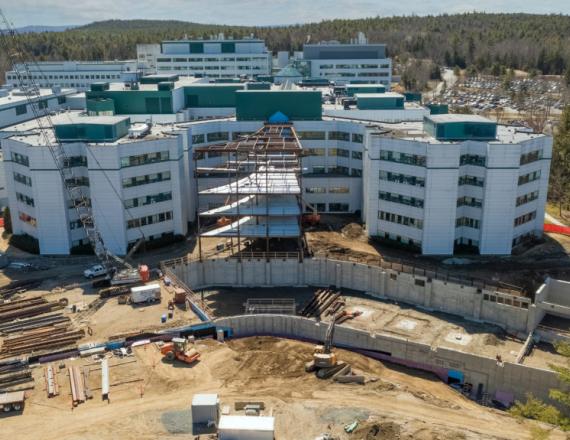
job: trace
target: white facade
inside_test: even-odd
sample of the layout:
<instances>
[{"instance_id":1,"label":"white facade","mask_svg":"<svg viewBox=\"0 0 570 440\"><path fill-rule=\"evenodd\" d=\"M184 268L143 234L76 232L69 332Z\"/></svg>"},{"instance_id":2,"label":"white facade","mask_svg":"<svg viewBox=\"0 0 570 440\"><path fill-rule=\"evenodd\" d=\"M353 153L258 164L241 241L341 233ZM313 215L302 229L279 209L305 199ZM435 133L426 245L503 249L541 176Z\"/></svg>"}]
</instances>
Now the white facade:
<instances>
[{"instance_id":1,"label":"white facade","mask_svg":"<svg viewBox=\"0 0 570 440\"><path fill-rule=\"evenodd\" d=\"M147 240L157 239L166 234L186 234L189 209L187 170L185 164L187 157L187 131L183 129L174 134L167 126L158 136L156 126L150 136L136 140L122 139L113 143L90 143L78 142L65 144L67 155L77 160L74 175L85 183L83 190L91 200L94 219L106 245L112 253L125 255L128 245L135 242L144 235ZM38 136L23 131L21 135L1 140L3 152L9 202L15 234L27 234L38 239L41 254L68 254L72 247L87 243L84 232L72 207L48 147L42 146Z\"/></svg>"},{"instance_id":2,"label":"white facade","mask_svg":"<svg viewBox=\"0 0 570 440\"><path fill-rule=\"evenodd\" d=\"M325 43L304 45L303 56L304 61L310 62L311 78L321 78L330 80L342 85L351 82L381 83L389 88L392 80L392 60L386 56L385 44L340 44L336 42Z\"/></svg>"},{"instance_id":3,"label":"white facade","mask_svg":"<svg viewBox=\"0 0 570 440\"><path fill-rule=\"evenodd\" d=\"M542 235L552 144L551 137L516 132L514 128L500 126L495 141L440 142L426 133L421 122L386 123L325 118L317 121L298 121L293 123L306 152L302 160L303 174L300 182L304 200L320 213L360 213L370 237L386 238L419 247L424 254L452 254L456 245L476 247L481 254L510 254L513 247L528 235ZM122 139L112 144L66 144L70 155L87 157L87 166L77 168L79 175L88 178L95 217L105 241L115 253L124 254L129 242L136 241L143 233L148 238L171 232L184 235L197 210L213 209L223 204L223 196L200 197L201 207L196 206L196 191L227 184L227 177L194 177L193 147L237 139L241 134L252 133L262 127L263 121L237 121L233 118L176 123L154 125L151 135L137 140ZM4 131L13 137L2 140L7 190L16 233L27 233L39 239L43 253L66 253L83 238L83 230L69 227L75 215L65 204L62 184L47 148L37 146L37 136L25 132L28 122L20 127L21 135L14 136L14 126ZM169 160L127 167L120 159L168 150ZM172 219L128 229L128 220L162 213L172 211ZM172 199L125 209L133 200L169 192ZM218 155L199 158L199 167L219 166L224 159ZM143 183L156 178L145 178L168 172L168 180ZM141 185L124 184L139 180Z\"/></svg>"},{"instance_id":4,"label":"white facade","mask_svg":"<svg viewBox=\"0 0 570 440\"><path fill-rule=\"evenodd\" d=\"M188 76L215 78L234 78L242 76L253 77L259 75L270 75L272 70L272 54L265 45L264 41L252 38L237 40L228 39L206 40L189 40L165 41L158 45L137 45L137 56L139 60L143 60L150 66L155 66L157 74L176 74Z\"/></svg>"},{"instance_id":5,"label":"white facade","mask_svg":"<svg viewBox=\"0 0 570 440\"><path fill-rule=\"evenodd\" d=\"M365 149L364 214L368 234L419 246L424 254L453 254L454 245L474 246L483 254L510 254L513 246L529 235L541 236L543 230L544 208L546 201L552 144L552 139L546 136L516 134L513 128L499 127L498 139L493 141L440 142L428 137L413 139L411 134L398 139L382 133L368 132ZM533 158L526 164L528 156Z\"/></svg>"},{"instance_id":6,"label":"white facade","mask_svg":"<svg viewBox=\"0 0 570 440\"><path fill-rule=\"evenodd\" d=\"M55 62L51 61L47 62L29 63L28 68L35 84L41 87L48 87L57 86L74 88L81 91L88 90L92 82L130 82L135 81L141 76L142 72L139 68L136 61L69 61ZM18 76L16 70L11 70L5 73L6 84L19 86ZM19 73L24 76L24 81L28 84L29 80L24 74L23 67L15 67Z\"/></svg>"},{"instance_id":7,"label":"white facade","mask_svg":"<svg viewBox=\"0 0 570 440\"><path fill-rule=\"evenodd\" d=\"M16 124L20 122L29 120L34 118L34 114L31 105L29 104L25 93L18 89L1 88L0 91L0 128L6 127ZM72 89L64 89L54 88L53 90L48 88L40 88L38 94L32 98L32 102L39 102L40 112L47 111L56 111L68 107L67 97L75 94L77 92Z\"/></svg>"}]
</instances>

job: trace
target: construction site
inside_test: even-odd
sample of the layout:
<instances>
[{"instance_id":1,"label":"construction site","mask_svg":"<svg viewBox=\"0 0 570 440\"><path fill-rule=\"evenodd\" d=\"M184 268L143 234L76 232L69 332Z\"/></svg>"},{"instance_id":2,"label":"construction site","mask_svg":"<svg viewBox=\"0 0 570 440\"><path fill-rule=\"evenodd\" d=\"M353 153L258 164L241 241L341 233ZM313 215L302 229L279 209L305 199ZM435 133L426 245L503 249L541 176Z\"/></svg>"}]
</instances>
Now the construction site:
<instances>
[{"instance_id":1,"label":"construction site","mask_svg":"<svg viewBox=\"0 0 570 440\"><path fill-rule=\"evenodd\" d=\"M256 130L199 133L181 124L158 128L152 124L130 127L130 118L101 114L54 124L50 112L36 104L33 87L22 89L38 126L24 136L38 143L16 146L31 155L43 150L60 190L70 246L58 253L35 255L15 248L4 233L0 242L2 271L0 277L0 437L23 439L143 439L244 440L501 439L568 438L555 426L514 417L507 411L530 394L553 405L549 390L564 388L553 367L567 365L567 358L556 352L554 342L570 340L569 238L552 234L530 245L507 237L508 252L453 257L453 247L475 243L447 240L452 253L436 253L430 246L420 255L414 253L424 220L375 210L374 217L414 232L405 244L398 233L369 236L362 218L343 201L308 203L303 178L311 178L304 158L324 156L324 147L305 148L296 124L280 111L273 111L266 119L246 122ZM74 147L84 140L85 130L93 130L100 138L86 145L117 161L116 181L129 197L129 205L116 192L106 168L88 169ZM304 139L324 142L325 137L361 146L374 134L391 143L387 131L354 133L315 131L307 124ZM426 156L392 153L381 160L406 166L426 167ZM426 187L423 177L389 173L381 184ZM424 200L385 195L361 200L402 204L417 214ZM163 230L177 216L182 239L153 250L144 247L175 236L173 230ZM105 224L99 203L104 197L125 218ZM335 147L333 156L362 162L364 153ZM196 212L151 206L183 199ZM15 59L16 76L32 78L26 60ZM464 216L449 227L478 229L478 223ZM104 236L120 229L124 234L113 251ZM30 168L30 159L12 151L14 167ZM18 217L27 229L43 222L22 212ZM324 191L345 198L349 190L336 184ZM348 180L349 168L335 162L334 174ZM3 33L1 41L18 49L13 32ZM171 92L175 83L160 81L155 92ZM516 218L521 225L536 220L536 211ZM163 185L152 196L134 186ZM475 167L482 156L461 157L455 158ZM463 181L455 175L438 183L441 188ZM19 185L32 186L31 179L15 172ZM85 246L94 252L84 255L70 255ZM351 178L363 178L362 169L352 169ZM150 102L167 107L169 96ZM55 235L41 239L59 247ZM39 204L21 195L17 203ZM181 177L185 169L194 177L187 182ZM540 155L524 153L529 164ZM523 185L539 178L528 173ZM403 246L386 247L384 238ZM477 207L467 195L462 203ZM479 120L460 123L490 125ZM324 193L315 185L312 194Z\"/></svg>"}]
</instances>

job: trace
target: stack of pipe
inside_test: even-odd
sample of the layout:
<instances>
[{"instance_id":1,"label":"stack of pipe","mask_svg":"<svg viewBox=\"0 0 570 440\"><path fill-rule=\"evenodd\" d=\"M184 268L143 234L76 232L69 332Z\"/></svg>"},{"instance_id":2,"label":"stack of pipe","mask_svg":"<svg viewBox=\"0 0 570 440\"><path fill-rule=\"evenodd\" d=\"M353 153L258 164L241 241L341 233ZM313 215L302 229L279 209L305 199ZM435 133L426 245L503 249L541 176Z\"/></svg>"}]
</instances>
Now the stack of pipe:
<instances>
[{"instance_id":1,"label":"stack of pipe","mask_svg":"<svg viewBox=\"0 0 570 440\"><path fill-rule=\"evenodd\" d=\"M36 298L18 300L7 302L0 304L0 323L5 323L14 321L16 319L27 318L62 309L67 305L67 300L63 299L59 301L48 301L42 297L34 297Z\"/></svg>"},{"instance_id":2,"label":"stack of pipe","mask_svg":"<svg viewBox=\"0 0 570 440\"><path fill-rule=\"evenodd\" d=\"M17 335L5 338L0 353L0 358L11 357L20 355L40 352L51 349L64 347L76 344L76 342L84 336L84 330L77 330L68 327L67 323L64 323L46 327L30 330Z\"/></svg>"},{"instance_id":3,"label":"stack of pipe","mask_svg":"<svg viewBox=\"0 0 570 440\"><path fill-rule=\"evenodd\" d=\"M81 371L79 366L71 366L68 368L72 395L72 402L74 406L85 401L86 399L84 377Z\"/></svg>"},{"instance_id":4,"label":"stack of pipe","mask_svg":"<svg viewBox=\"0 0 570 440\"><path fill-rule=\"evenodd\" d=\"M60 312L52 314L20 319L7 323L0 324L0 333L5 335L13 333L19 333L23 331L30 330L43 327L47 327L63 323L69 323L71 320Z\"/></svg>"},{"instance_id":5,"label":"stack of pipe","mask_svg":"<svg viewBox=\"0 0 570 440\"><path fill-rule=\"evenodd\" d=\"M313 316L318 318L340 297L341 293L330 289L322 289L315 292L314 296L304 308L300 311L301 316L311 317Z\"/></svg>"}]
</instances>

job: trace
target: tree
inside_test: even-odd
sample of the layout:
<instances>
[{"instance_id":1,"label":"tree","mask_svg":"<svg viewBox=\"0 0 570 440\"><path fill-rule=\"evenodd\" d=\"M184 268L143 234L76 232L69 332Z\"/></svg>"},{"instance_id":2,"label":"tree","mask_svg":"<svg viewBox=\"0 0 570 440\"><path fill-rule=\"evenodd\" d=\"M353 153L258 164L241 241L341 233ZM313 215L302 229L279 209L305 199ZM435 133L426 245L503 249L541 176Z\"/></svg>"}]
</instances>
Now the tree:
<instances>
[{"instance_id":1,"label":"tree","mask_svg":"<svg viewBox=\"0 0 570 440\"><path fill-rule=\"evenodd\" d=\"M558 204L559 210L559 215L562 216L564 204L569 202L570 194L570 106L566 106L561 116L557 132L554 138L551 166L550 191L550 197L552 201Z\"/></svg>"},{"instance_id":2,"label":"tree","mask_svg":"<svg viewBox=\"0 0 570 440\"><path fill-rule=\"evenodd\" d=\"M11 234L13 233L12 223L10 214L10 210L9 207L5 207L3 211L3 213L4 229L6 233Z\"/></svg>"}]
</instances>

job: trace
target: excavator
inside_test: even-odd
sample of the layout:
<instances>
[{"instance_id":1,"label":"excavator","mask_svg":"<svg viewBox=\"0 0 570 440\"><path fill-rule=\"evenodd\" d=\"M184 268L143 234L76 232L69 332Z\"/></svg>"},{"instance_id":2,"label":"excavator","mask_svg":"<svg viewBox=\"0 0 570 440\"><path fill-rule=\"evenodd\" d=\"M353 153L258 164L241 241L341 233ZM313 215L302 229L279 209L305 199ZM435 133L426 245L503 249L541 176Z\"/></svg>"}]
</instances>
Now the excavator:
<instances>
[{"instance_id":1,"label":"excavator","mask_svg":"<svg viewBox=\"0 0 570 440\"><path fill-rule=\"evenodd\" d=\"M163 345L161 349L161 353L166 360L172 363L174 360L178 360L187 364L191 364L197 361L201 357L197 350L193 348L189 350L187 348L188 341L184 338L173 338L171 342Z\"/></svg>"},{"instance_id":2,"label":"excavator","mask_svg":"<svg viewBox=\"0 0 570 440\"><path fill-rule=\"evenodd\" d=\"M333 367L337 365L337 358L336 354L332 350L332 344L334 335L336 316L331 320L328 328L326 334L324 344L315 346L313 357L314 365L317 368L328 368Z\"/></svg>"},{"instance_id":3,"label":"excavator","mask_svg":"<svg viewBox=\"0 0 570 440\"><path fill-rule=\"evenodd\" d=\"M311 212L303 215L302 218L302 225L305 227L309 227L318 226L320 223L321 217L316 208L310 204L306 202L305 203L306 207L310 209L312 211Z\"/></svg>"}]
</instances>

